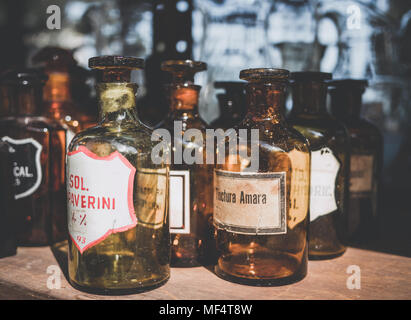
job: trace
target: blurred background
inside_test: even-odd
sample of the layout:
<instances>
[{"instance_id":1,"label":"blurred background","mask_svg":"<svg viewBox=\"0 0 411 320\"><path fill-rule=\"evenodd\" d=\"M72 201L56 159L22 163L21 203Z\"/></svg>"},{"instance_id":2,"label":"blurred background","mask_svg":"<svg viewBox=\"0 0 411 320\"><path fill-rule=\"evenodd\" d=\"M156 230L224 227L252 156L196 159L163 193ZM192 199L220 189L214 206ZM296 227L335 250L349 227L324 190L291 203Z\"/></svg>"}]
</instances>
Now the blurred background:
<instances>
[{"instance_id":1,"label":"blurred background","mask_svg":"<svg viewBox=\"0 0 411 320\"><path fill-rule=\"evenodd\" d=\"M71 50L80 66L87 69L88 58L96 55L117 54L146 58L146 70L135 73L134 80L139 83L139 114L148 125L155 125L167 111L163 87L167 79L160 69L161 60L189 58L208 62L208 71L198 75L197 82L203 86L200 103L200 114L209 124L220 116L213 82L218 81L237 81L240 69L255 67L281 67L292 71L313 70L332 72L335 79L342 78L369 79L369 86L364 95L363 116L377 125L384 136L384 158L382 204L380 218L381 241L375 249L411 256L411 211L408 199L411 194L411 1L397 0L222 0L113 0L91 1L69 0L0 0L0 71L15 65L30 65L32 55L45 46L57 46ZM47 7L57 5L61 12L61 29L47 29ZM90 73L88 97L93 102L93 77ZM287 111L291 107L288 100Z\"/></svg>"}]
</instances>

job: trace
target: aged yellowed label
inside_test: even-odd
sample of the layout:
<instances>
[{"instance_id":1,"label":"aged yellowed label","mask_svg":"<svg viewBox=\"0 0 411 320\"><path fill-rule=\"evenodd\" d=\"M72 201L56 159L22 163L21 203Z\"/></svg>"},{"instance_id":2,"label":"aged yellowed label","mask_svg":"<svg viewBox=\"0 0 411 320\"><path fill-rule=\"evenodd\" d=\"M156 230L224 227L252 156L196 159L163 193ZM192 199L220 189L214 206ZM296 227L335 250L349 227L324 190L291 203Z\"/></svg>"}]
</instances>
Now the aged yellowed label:
<instances>
[{"instance_id":1,"label":"aged yellowed label","mask_svg":"<svg viewBox=\"0 0 411 320\"><path fill-rule=\"evenodd\" d=\"M287 232L286 219L286 172L264 173L233 172L220 170L214 170L214 223L217 228L226 230L234 233L249 234L262 234L266 235L283 234Z\"/></svg>"},{"instance_id":2,"label":"aged yellowed label","mask_svg":"<svg viewBox=\"0 0 411 320\"><path fill-rule=\"evenodd\" d=\"M288 226L291 229L306 218L308 214L309 195L310 163L309 153L299 151L294 149L288 154L291 160L291 184L290 197L291 205L290 203Z\"/></svg>"},{"instance_id":3,"label":"aged yellowed label","mask_svg":"<svg viewBox=\"0 0 411 320\"><path fill-rule=\"evenodd\" d=\"M372 184L373 162L373 155L352 155L350 162L350 184L349 191L355 193L370 192L372 189Z\"/></svg>"},{"instance_id":4,"label":"aged yellowed label","mask_svg":"<svg viewBox=\"0 0 411 320\"><path fill-rule=\"evenodd\" d=\"M136 213L138 222L148 227L155 228L159 228L163 226L167 214L166 210L167 182L166 169L149 169L145 168L137 170L136 179L136 190L137 200Z\"/></svg>"}]
</instances>

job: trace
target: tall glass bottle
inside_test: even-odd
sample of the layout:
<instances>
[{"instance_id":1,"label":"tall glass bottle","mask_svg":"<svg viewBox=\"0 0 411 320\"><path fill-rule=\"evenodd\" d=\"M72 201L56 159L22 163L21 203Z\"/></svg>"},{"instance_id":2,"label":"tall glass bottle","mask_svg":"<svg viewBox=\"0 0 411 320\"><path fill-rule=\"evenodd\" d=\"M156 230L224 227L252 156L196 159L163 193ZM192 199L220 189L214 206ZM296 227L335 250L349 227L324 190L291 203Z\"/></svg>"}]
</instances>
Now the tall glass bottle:
<instances>
[{"instance_id":1,"label":"tall glass bottle","mask_svg":"<svg viewBox=\"0 0 411 320\"><path fill-rule=\"evenodd\" d=\"M349 190L349 210L347 214L347 239L350 243L357 244L369 244L376 240L378 227L377 219L379 180L382 167L382 150L383 148L382 137L377 127L361 117L362 96L367 85L367 80L360 80L347 79L332 81L330 90L331 100L331 112L338 119L344 123L348 130L350 137L350 167Z\"/></svg>"},{"instance_id":2,"label":"tall glass bottle","mask_svg":"<svg viewBox=\"0 0 411 320\"><path fill-rule=\"evenodd\" d=\"M76 135L71 142L67 159L67 175L69 242L69 278L72 285L86 291L109 294L144 290L165 284L169 277L170 243L168 217L168 182L169 166L163 162L157 165L152 161L151 154L156 142L151 141L153 132L139 122L136 110L136 99L137 85L130 82L131 69L143 69L143 60L138 58L117 56L101 56L89 59L89 67L102 71L101 82L97 84L100 110L99 125L85 130Z\"/></svg>"},{"instance_id":3,"label":"tall glass bottle","mask_svg":"<svg viewBox=\"0 0 411 320\"><path fill-rule=\"evenodd\" d=\"M324 259L334 257L345 253L343 220L347 209L349 157L349 142L346 128L326 111L327 85L324 80L331 79L331 74L318 72L294 72L292 76L292 92L293 104L289 119L290 123L307 138L310 144L311 156L310 220L309 253L310 259Z\"/></svg>"},{"instance_id":4,"label":"tall glass bottle","mask_svg":"<svg viewBox=\"0 0 411 320\"><path fill-rule=\"evenodd\" d=\"M276 285L300 280L306 275L308 255L308 221L310 158L309 148L306 139L297 131L288 125L283 114L286 88L288 81L289 71L281 69L249 69L240 71L240 78L249 82L246 86L248 110L246 117L236 130L236 142L239 146L238 153L232 151L229 140L224 143L224 148L217 148L217 159L224 149L225 164L217 164L214 173L214 224L216 228L216 238L219 257L215 271L219 276L232 281L254 285Z\"/></svg>"},{"instance_id":5,"label":"tall glass bottle","mask_svg":"<svg viewBox=\"0 0 411 320\"><path fill-rule=\"evenodd\" d=\"M172 73L173 77L172 83L168 86L170 103L170 110L162 126L172 132L172 162L170 174L170 229L172 234L171 255L171 266L189 267L212 263L215 250L212 225L211 221L213 204L212 185L213 164L206 164L206 140L205 136L206 124L198 115L198 101L200 86L194 84L194 74L207 69L207 65L203 62L187 60L170 60L162 63L162 70ZM188 139L184 136L189 129L198 129L202 139ZM196 154L196 159L201 158L202 163L188 163L186 157L190 154Z\"/></svg>"},{"instance_id":6,"label":"tall glass bottle","mask_svg":"<svg viewBox=\"0 0 411 320\"><path fill-rule=\"evenodd\" d=\"M58 120L67 131L67 147L76 133L86 128L96 124L95 119L83 112L74 104L71 93L72 82L71 73L75 68L77 64L70 51L56 47L45 47L32 57L33 63L44 65L44 70L48 76L48 80L44 86L43 95L43 109L42 114L47 117Z\"/></svg>"},{"instance_id":7,"label":"tall glass bottle","mask_svg":"<svg viewBox=\"0 0 411 320\"><path fill-rule=\"evenodd\" d=\"M19 245L48 245L66 239L67 233L65 198L64 175L65 130L55 121L39 116L42 98L42 88L48 76L37 71L29 69L25 70L11 70L2 75L1 82L4 94L2 104L9 105L10 115L0 119L0 140L7 142L11 163L10 169L13 174L14 210L17 221L17 237Z\"/></svg>"},{"instance_id":8,"label":"tall glass bottle","mask_svg":"<svg viewBox=\"0 0 411 320\"><path fill-rule=\"evenodd\" d=\"M219 103L220 111L220 117L211 123L212 128L221 128L226 129L233 128L241 122L245 116L247 109L245 101L245 82L235 81L219 81L214 83L214 87L217 89L224 89L225 92L217 94L217 98Z\"/></svg>"}]
</instances>

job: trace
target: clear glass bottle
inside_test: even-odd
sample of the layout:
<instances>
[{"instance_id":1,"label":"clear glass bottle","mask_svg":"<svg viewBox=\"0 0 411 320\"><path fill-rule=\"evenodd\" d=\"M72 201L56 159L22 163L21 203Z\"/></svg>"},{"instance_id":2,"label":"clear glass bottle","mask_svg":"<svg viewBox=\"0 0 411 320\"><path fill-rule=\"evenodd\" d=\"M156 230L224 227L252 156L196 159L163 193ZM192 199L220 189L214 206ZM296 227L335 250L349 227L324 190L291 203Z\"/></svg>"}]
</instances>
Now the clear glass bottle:
<instances>
[{"instance_id":1,"label":"clear glass bottle","mask_svg":"<svg viewBox=\"0 0 411 320\"><path fill-rule=\"evenodd\" d=\"M293 105L289 116L289 120L293 127L303 134L309 141L311 153L310 219L309 254L310 259L324 259L338 256L345 253L343 220L347 209L349 160L349 140L346 128L326 111L327 84L324 80L331 79L331 74L319 72L294 72L292 76L292 89Z\"/></svg>"},{"instance_id":2,"label":"clear glass bottle","mask_svg":"<svg viewBox=\"0 0 411 320\"><path fill-rule=\"evenodd\" d=\"M9 115L0 119L0 139L9 145L9 153L11 160L11 170L13 174L14 210L17 221L17 237L19 245L34 246L49 245L67 238L67 220L65 202L64 173L65 139L65 130L55 121L40 116L42 97L42 87L47 79L46 75L35 70L26 69L24 70L10 70L2 75L0 82L4 93L2 104L8 105L10 111Z\"/></svg>"},{"instance_id":3,"label":"clear glass bottle","mask_svg":"<svg viewBox=\"0 0 411 320\"><path fill-rule=\"evenodd\" d=\"M377 127L361 117L362 97L368 82L364 80L343 79L330 82L331 108L331 112L338 120L342 121L347 128L350 136L350 169L349 192L349 201L347 217L347 240L353 244L371 244L377 239L378 223L378 196L380 175L382 168L383 141L382 136Z\"/></svg>"},{"instance_id":4,"label":"clear glass bottle","mask_svg":"<svg viewBox=\"0 0 411 320\"><path fill-rule=\"evenodd\" d=\"M200 86L194 84L194 74L207 68L206 64L202 62L189 60L170 60L162 63L162 70L172 73L173 79L169 87L170 110L164 122L163 127L174 133L171 138L173 151L170 175L170 229L172 234L171 255L171 262L172 266L188 267L214 263L215 249L212 222L213 196L212 190L213 164L206 164L206 130L206 124L198 115L198 101ZM191 129L198 129L202 136L202 143L198 144L184 138L184 134ZM203 163L188 164L181 155L196 153L203 159Z\"/></svg>"},{"instance_id":5,"label":"clear glass bottle","mask_svg":"<svg viewBox=\"0 0 411 320\"><path fill-rule=\"evenodd\" d=\"M84 129L96 125L96 120L83 112L74 104L71 93L72 82L71 73L77 65L70 51L56 47L45 47L35 54L32 59L33 63L44 66L44 70L48 76L48 80L45 85L43 91L43 109L42 114L47 117L54 119L60 122L62 126L66 128L67 132L67 147L74 135Z\"/></svg>"},{"instance_id":6,"label":"clear glass bottle","mask_svg":"<svg viewBox=\"0 0 411 320\"><path fill-rule=\"evenodd\" d=\"M221 81L213 83L216 89L224 89L224 93L217 93L217 98L219 103L220 111L220 117L211 123L212 128L221 128L226 129L233 128L239 124L244 118L247 110L245 99L245 82L235 81Z\"/></svg>"},{"instance_id":7,"label":"clear glass bottle","mask_svg":"<svg viewBox=\"0 0 411 320\"><path fill-rule=\"evenodd\" d=\"M169 279L170 242L168 218L168 182L169 166L163 162L159 164L152 163L151 152L157 142L151 141L152 131L139 122L136 110L136 99L137 85L130 82L131 69L142 69L144 61L138 58L117 56L101 56L89 59L89 67L102 71L101 82L97 84L100 110L99 125L85 130L76 135L71 142L67 159L67 176L69 240L68 257L69 278L72 285L82 290L106 294L125 293L146 290L163 284Z\"/></svg>"},{"instance_id":8,"label":"clear glass bottle","mask_svg":"<svg viewBox=\"0 0 411 320\"><path fill-rule=\"evenodd\" d=\"M310 155L307 141L300 133L288 125L283 114L286 88L288 81L289 71L281 69L242 69L240 78L249 82L246 86L248 110L246 117L236 130L239 147L238 157L235 153L229 153L230 147L229 141L224 143L225 153L225 164L217 164L214 173L214 224L216 228L216 238L219 257L215 271L221 277L231 281L254 285L277 285L301 280L306 274L308 255L308 211L309 199ZM258 152L249 160L242 150L252 155L254 149ZM253 132L258 132L258 139L253 138ZM247 137L241 137L245 130ZM223 149L216 149L219 155Z\"/></svg>"}]
</instances>

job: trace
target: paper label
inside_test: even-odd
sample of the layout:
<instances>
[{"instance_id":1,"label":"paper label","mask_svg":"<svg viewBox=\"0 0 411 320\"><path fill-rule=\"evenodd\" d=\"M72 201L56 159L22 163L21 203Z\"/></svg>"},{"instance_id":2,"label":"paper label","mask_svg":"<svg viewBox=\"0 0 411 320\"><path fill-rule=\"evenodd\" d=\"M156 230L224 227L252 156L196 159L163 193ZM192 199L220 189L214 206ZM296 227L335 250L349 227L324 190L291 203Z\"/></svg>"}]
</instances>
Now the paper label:
<instances>
[{"instance_id":1,"label":"paper label","mask_svg":"<svg viewBox=\"0 0 411 320\"><path fill-rule=\"evenodd\" d=\"M5 135L1 140L7 142L12 163L12 171L14 179L14 197L16 200L30 196L40 187L42 179L41 154L43 148L41 144L32 138L22 139L13 139Z\"/></svg>"},{"instance_id":2,"label":"paper label","mask_svg":"<svg viewBox=\"0 0 411 320\"><path fill-rule=\"evenodd\" d=\"M157 169L141 168L137 172L136 176L137 182L137 207L136 205L137 210L136 215L137 215L138 223L150 228L157 229L163 226L165 221L166 208L167 182L166 168Z\"/></svg>"},{"instance_id":3,"label":"paper label","mask_svg":"<svg viewBox=\"0 0 411 320\"><path fill-rule=\"evenodd\" d=\"M170 232L173 233L190 234L190 173L188 170L170 170L170 192L169 196L170 220Z\"/></svg>"},{"instance_id":4,"label":"paper label","mask_svg":"<svg viewBox=\"0 0 411 320\"><path fill-rule=\"evenodd\" d=\"M350 186L349 191L352 193L366 193L372 191L372 184L373 162L373 155L352 155L350 162Z\"/></svg>"},{"instance_id":5,"label":"paper label","mask_svg":"<svg viewBox=\"0 0 411 320\"><path fill-rule=\"evenodd\" d=\"M335 188L336 180L340 164L330 148L325 147L320 150L311 152L311 175L310 210L310 221L313 221L319 217L337 210L337 205L335 195Z\"/></svg>"},{"instance_id":6,"label":"paper label","mask_svg":"<svg viewBox=\"0 0 411 320\"><path fill-rule=\"evenodd\" d=\"M137 222L133 202L133 190L135 173L136 169L132 166L128 160L117 151L106 157L99 157L81 145L77 151L69 152L67 160L68 226L70 236L80 253L96 245L114 233L126 231L136 226Z\"/></svg>"},{"instance_id":7,"label":"paper label","mask_svg":"<svg viewBox=\"0 0 411 320\"><path fill-rule=\"evenodd\" d=\"M286 176L286 172L266 173L256 173L234 172L219 170L214 170L214 224L217 228L226 230L234 233L271 235L278 234L283 234L287 232L286 217L286 184L285 180Z\"/></svg>"}]
</instances>

